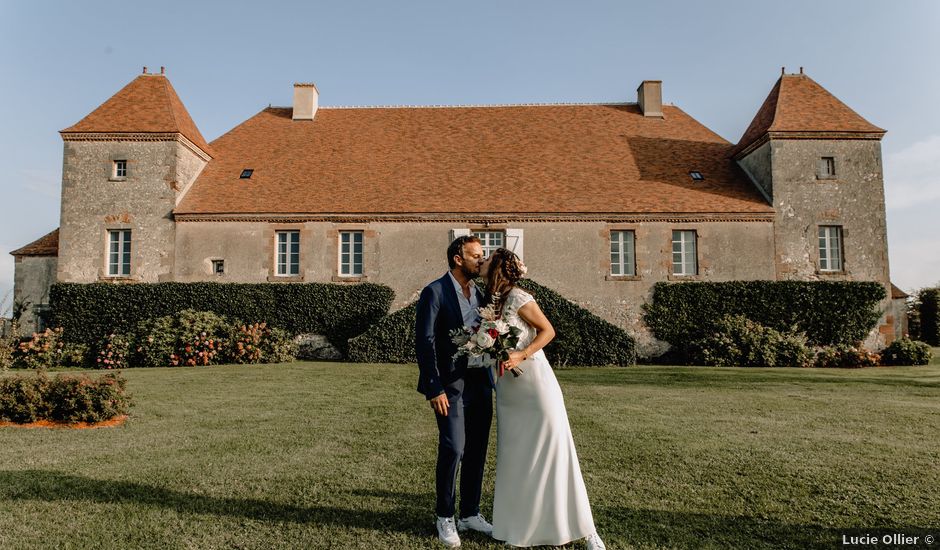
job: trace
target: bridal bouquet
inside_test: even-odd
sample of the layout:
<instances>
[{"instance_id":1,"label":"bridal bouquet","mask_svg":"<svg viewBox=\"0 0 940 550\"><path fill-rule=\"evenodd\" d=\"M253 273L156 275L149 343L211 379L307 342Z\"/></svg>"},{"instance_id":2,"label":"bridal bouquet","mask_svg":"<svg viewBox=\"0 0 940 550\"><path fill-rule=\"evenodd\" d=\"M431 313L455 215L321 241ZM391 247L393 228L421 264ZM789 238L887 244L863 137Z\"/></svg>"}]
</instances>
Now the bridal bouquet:
<instances>
[{"instance_id":1,"label":"bridal bouquet","mask_svg":"<svg viewBox=\"0 0 940 550\"><path fill-rule=\"evenodd\" d=\"M463 327L450 331L450 335L453 342L457 347L457 352L453 355L455 359L463 355L470 357L476 357L487 356L484 361L485 366L498 365L509 359L509 354L516 347L521 332L519 328L512 326L502 320L495 310L495 305L492 303L479 309L481 320L480 325L471 328ZM523 370L517 366L509 369L516 378L523 374Z\"/></svg>"}]
</instances>

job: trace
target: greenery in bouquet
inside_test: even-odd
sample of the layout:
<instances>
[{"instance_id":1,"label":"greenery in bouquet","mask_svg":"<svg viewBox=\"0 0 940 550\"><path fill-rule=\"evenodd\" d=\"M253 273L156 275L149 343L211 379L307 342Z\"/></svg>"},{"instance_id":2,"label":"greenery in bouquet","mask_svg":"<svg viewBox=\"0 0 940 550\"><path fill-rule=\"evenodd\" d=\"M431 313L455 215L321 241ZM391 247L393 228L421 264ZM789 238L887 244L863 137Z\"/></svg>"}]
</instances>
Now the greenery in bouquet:
<instances>
[{"instance_id":1,"label":"greenery in bouquet","mask_svg":"<svg viewBox=\"0 0 940 550\"><path fill-rule=\"evenodd\" d=\"M480 317L480 324L471 328L467 327L461 327L450 332L451 340L457 347L454 358L464 355L471 357L478 357L485 356L484 365L488 367L497 365L509 359L509 354L518 344L520 329L510 325L502 319L495 309L495 305L492 303L479 309ZM514 376L519 376L523 371L518 366L510 370ZM498 297L493 297L496 302Z\"/></svg>"}]
</instances>

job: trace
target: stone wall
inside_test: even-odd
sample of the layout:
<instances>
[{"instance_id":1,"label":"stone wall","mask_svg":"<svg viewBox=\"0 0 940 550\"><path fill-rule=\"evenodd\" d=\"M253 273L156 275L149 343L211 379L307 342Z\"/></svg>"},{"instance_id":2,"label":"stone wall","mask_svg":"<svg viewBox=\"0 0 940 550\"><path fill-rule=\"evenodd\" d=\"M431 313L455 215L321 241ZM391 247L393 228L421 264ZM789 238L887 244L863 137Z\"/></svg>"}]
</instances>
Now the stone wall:
<instances>
[{"instance_id":1,"label":"stone wall","mask_svg":"<svg viewBox=\"0 0 940 550\"><path fill-rule=\"evenodd\" d=\"M20 321L20 333L26 335L40 329L38 318L39 313L47 308L49 303L49 294L51 286L56 281L57 265L57 256L19 256L15 258L14 277L14 301L19 302L28 301L29 305L23 311Z\"/></svg>"},{"instance_id":2,"label":"stone wall","mask_svg":"<svg viewBox=\"0 0 940 550\"><path fill-rule=\"evenodd\" d=\"M782 280L841 280L882 282L890 297L890 284L888 260L881 148L878 140L772 139L740 161L740 165L763 187L768 173L772 182L770 195L775 209L774 238L776 253L776 278ZM820 271L818 234L819 226L842 226L843 271L831 272ZM881 304L884 313L877 329L870 336L865 345L876 348L890 342L901 329L904 318L893 313L889 297ZM834 157L836 176L829 178L819 175L819 162L822 157Z\"/></svg>"},{"instance_id":3,"label":"stone wall","mask_svg":"<svg viewBox=\"0 0 940 550\"><path fill-rule=\"evenodd\" d=\"M132 229L131 281L154 282L171 279L174 265L175 222L171 214L181 192L200 172L206 163L183 144L175 141L65 141L64 145L58 280L64 282L92 282L110 279L107 268L108 231L114 229ZM114 160L127 160L127 177L118 179L112 175Z\"/></svg>"},{"instance_id":4,"label":"stone wall","mask_svg":"<svg viewBox=\"0 0 940 550\"><path fill-rule=\"evenodd\" d=\"M649 336L641 322L642 304L648 300L654 283L669 280L702 280L715 281L773 279L775 275L773 256L773 224L766 222L728 222L607 224L602 222L574 222L566 223L515 223L489 229L522 229L524 256L531 278L638 336L642 353L653 353L663 347ZM399 223L335 224L324 222L281 224L258 222L179 222L177 229L175 280L187 282L211 280L226 282L304 281L308 282L367 281L391 286L396 294L393 310L415 301L424 286L447 271L446 249L454 229L484 229L457 223ZM344 279L338 276L338 232L344 229L364 230L364 278ZM699 276L677 278L671 275L673 229L689 229L698 232ZM611 277L609 232L613 230L635 230L637 277ZM281 228L301 231L300 277L275 276L275 232ZM216 276L212 271L212 259L225 261L225 274Z\"/></svg>"}]
</instances>

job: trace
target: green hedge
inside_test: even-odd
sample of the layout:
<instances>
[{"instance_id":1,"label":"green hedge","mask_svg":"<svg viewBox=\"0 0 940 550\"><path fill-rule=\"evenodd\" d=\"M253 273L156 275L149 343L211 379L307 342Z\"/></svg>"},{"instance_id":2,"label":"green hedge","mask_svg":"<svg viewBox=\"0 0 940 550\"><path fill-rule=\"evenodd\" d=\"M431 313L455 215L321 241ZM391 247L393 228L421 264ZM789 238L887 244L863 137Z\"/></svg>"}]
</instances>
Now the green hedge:
<instances>
[{"instance_id":1,"label":"green hedge","mask_svg":"<svg viewBox=\"0 0 940 550\"><path fill-rule=\"evenodd\" d=\"M188 283L166 282L149 284L73 283L57 283L52 286L50 299L52 325L64 328L65 340L93 345L111 332L132 333L141 321L176 314L185 309L213 312L249 323L264 322L269 326L281 328L292 334L316 333L325 335L333 345L345 353L348 339L361 333L388 313L394 294L389 287L369 283L346 285L324 283L256 284L203 282Z\"/></svg>"},{"instance_id":2,"label":"green hedge","mask_svg":"<svg viewBox=\"0 0 940 550\"><path fill-rule=\"evenodd\" d=\"M874 282L782 281L734 281L730 282L704 282L658 283L654 286L652 298L644 307L646 324L657 338L681 348L713 331L715 323L726 315L743 315L751 320L781 332L795 331L804 333L811 345L855 344L862 341L876 325L881 313L877 306L886 295L884 285Z\"/></svg>"},{"instance_id":3,"label":"green hedge","mask_svg":"<svg viewBox=\"0 0 940 550\"><path fill-rule=\"evenodd\" d=\"M60 375L50 379L43 371L33 376L15 376L0 378L0 421L8 421L16 423L29 423L45 419L63 422L98 422L108 420L127 413L132 401L126 390L126 379L119 373L109 373L99 378L90 378L85 375L76 376Z\"/></svg>"},{"instance_id":4,"label":"green hedge","mask_svg":"<svg viewBox=\"0 0 940 550\"><path fill-rule=\"evenodd\" d=\"M632 365L636 362L635 340L621 329L569 301L559 294L530 280L520 281L519 286L532 294L556 330L556 337L545 349L546 355L553 366L575 365L588 366L617 365ZM361 335L350 341L349 360L359 362L415 363L416 359L414 345L415 303L386 317Z\"/></svg>"},{"instance_id":5,"label":"green hedge","mask_svg":"<svg viewBox=\"0 0 940 550\"><path fill-rule=\"evenodd\" d=\"M416 303L412 303L380 320L366 331L349 342L348 359L353 362L368 363L417 363L415 343Z\"/></svg>"},{"instance_id":6,"label":"green hedge","mask_svg":"<svg viewBox=\"0 0 940 550\"><path fill-rule=\"evenodd\" d=\"M925 342L933 346L940 346L940 288L931 288L922 290L919 294L920 308L920 339Z\"/></svg>"}]
</instances>

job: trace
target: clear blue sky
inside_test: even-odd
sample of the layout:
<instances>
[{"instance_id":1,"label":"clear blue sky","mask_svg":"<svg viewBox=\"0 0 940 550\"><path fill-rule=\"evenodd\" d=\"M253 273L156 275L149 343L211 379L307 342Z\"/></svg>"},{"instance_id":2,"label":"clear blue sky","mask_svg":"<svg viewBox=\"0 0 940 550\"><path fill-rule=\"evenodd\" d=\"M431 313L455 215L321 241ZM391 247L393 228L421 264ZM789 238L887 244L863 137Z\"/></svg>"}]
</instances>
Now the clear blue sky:
<instances>
[{"instance_id":1,"label":"clear blue sky","mask_svg":"<svg viewBox=\"0 0 940 550\"><path fill-rule=\"evenodd\" d=\"M5 168L0 189L0 298L13 286L13 258L6 253L58 227L62 145L58 131L78 121L141 72L144 65L156 70L162 65L204 136L211 141L269 104L290 105L294 81L316 81L323 105L460 104L635 101L635 89L642 79L662 79L664 100L675 104L730 141L736 143L785 65L790 73L800 68L871 122L889 131L883 142L892 279L906 291L940 282L940 127L940 70L940 1L643 1L479 1L319 2L77 1L0 0L0 164Z\"/></svg>"}]
</instances>

